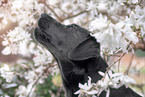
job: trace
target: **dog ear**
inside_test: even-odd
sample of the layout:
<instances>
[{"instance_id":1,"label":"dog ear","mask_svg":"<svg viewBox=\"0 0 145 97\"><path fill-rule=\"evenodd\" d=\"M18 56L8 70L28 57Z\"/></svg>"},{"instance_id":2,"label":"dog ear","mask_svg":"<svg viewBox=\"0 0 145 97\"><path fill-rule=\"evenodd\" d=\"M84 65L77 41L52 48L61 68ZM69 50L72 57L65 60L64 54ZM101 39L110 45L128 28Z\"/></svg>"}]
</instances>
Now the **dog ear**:
<instances>
[{"instance_id":1,"label":"dog ear","mask_svg":"<svg viewBox=\"0 0 145 97\"><path fill-rule=\"evenodd\" d=\"M87 39L75 47L71 50L70 51L68 55L69 59L72 60L76 61L79 60L85 60L91 58L99 57L100 55L100 45L96 40L95 38L91 37Z\"/></svg>"}]
</instances>

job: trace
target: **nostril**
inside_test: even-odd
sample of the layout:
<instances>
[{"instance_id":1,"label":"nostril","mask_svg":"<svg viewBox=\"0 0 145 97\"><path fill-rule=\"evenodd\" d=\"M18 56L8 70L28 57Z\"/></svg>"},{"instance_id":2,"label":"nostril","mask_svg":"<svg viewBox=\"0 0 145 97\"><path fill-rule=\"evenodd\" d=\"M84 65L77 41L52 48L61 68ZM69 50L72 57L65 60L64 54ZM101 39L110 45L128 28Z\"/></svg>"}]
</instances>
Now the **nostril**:
<instances>
[{"instance_id":1,"label":"nostril","mask_svg":"<svg viewBox=\"0 0 145 97\"><path fill-rule=\"evenodd\" d=\"M48 19L42 18L40 20L39 18L38 25L39 27L42 31L43 32L49 28L49 22L46 20Z\"/></svg>"},{"instance_id":2,"label":"nostril","mask_svg":"<svg viewBox=\"0 0 145 97\"><path fill-rule=\"evenodd\" d=\"M46 38L47 42L50 42L50 39L48 38Z\"/></svg>"},{"instance_id":3,"label":"nostril","mask_svg":"<svg viewBox=\"0 0 145 97\"><path fill-rule=\"evenodd\" d=\"M40 37L42 41L43 39L44 41L45 37L41 32Z\"/></svg>"}]
</instances>

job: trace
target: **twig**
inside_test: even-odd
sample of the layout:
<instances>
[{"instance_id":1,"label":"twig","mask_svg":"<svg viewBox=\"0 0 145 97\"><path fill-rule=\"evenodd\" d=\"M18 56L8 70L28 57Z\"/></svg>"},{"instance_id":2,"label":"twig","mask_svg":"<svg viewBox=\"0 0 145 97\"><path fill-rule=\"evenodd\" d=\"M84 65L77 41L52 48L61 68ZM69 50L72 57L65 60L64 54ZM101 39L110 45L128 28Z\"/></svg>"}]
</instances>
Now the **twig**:
<instances>
[{"instance_id":1,"label":"twig","mask_svg":"<svg viewBox=\"0 0 145 97\"><path fill-rule=\"evenodd\" d=\"M130 62L125 72L124 73L128 75L129 70L132 64L133 58L134 58L134 54L132 54Z\"/></svg>"},{"instance_id":2,"label":"twig","mask_svg":"<svg viewBox=\"0 0 145 97\"><path fill-rule=\"evenodd\" d=\"M124 57L126 53L123 53L121 57L108 67L106 72L108 72L108 71L113 65L114 67L114 63L115 64L119 61Z\"/></svg>"},{"instance_id":3,"label":"twig","mask_svg":"<svg viewBox=\"0 0 145 97\"><path fill-rule=\"evenodd\" d=\"M27 97L29 97L35 85L36 85L43 74L39 75L39 76L32 86L30 91L29 92Z\"/></svg>"},{"instance_id":4,"label":"twig","mask_svg":"<svg viewBox=\"0 0 145 97\"><path fill-rule=\"evenodd\" d=\"M76 14L72 15L68 15L68 17L62 18L61 21L62 22L67 19L69 19L80 15L85 13L90 12L85 10L83 11L82 11Z\"/></svg>"},{"instance_id":5,"label":"twig","mask_svg":"<svg viewBox=\"0 0 145 97\"><path fill-rule=\"evenodd\" d=\"M103 76L102 80L104 80L105 77L108 72L113 65L114 67L114 63L115 64L122 59L123 56L125 56L126 53L123 53L123 54L121 57L108 67L106 71L104 76Z\"/></svg>"},{"instance_id":6,"label":"twig","mask_svg":"<svg viewBox=\"0 0 145 97\"><path fill-rule=\"evenodd\" d=\"M60 22L63 22L64 20L72 18L80 15L84 13L89 12L85 10L73 15L68 15L68 17L62 18L60 18L52 8L45 2L44 3L49 10L55 15Z\"/></svg>"},{"instance_id":7,"label":"twig","mask_svg":"<svg viewBox=\"0 0 145 97\"><path fill-rule=\"evenodd\" d=\"M44 75L46 71L47 73L47 71L50 66L48 65L45 69L42 74L41 73L33 84L30 91L29 92L27 96L28 97L30 97L30 95L34 87L38 82L39 80L42 76L43 75Z\"/></svg>"},{"instance_id":8,"label":"twig","mask_svg":"<svg viewBox=\"0 0 145 97\"><path fill-rule=\"evenodd\" d=\"M55 66L54 63L55 61L51 63L53 64L50 64L43 70L42 75L41 73L33 84L30 91L29 92L27 96L28 97L29 97L34 87L38 82L41 77L46 73L47 73L48 69L49 68Z\"/></svg>"},{"instance_id":9,"label":"twig","mask_svg":"<svg viewBox=\"0 0 145 97\"><path fill-rule=\"evenodd\" d=\"M98 12L98 14L101 14L107 16L108 19L114 24L116 24L118 22L112 18L111 14L106 11L107 12L100 12L102 11ZM118 18L117 16L116 18Z\"/></svg>"},{"instance_id":10,"label":"twig","mask_svg":"<svg viewBox=\"0 0 145 97\"><path fill-rule=\"evenodd\" d=\"M120 68L119 70L120 66L120 62L119 60L118 67L118 72L120 72Z\"/></svg>"},{"instance_id":11,"label":"twig","mask_svg":"<svg viewBox=\"0 0 145 97\"><path fill-rule=\"evenodd\" d=\"M60 22L62 21L62 20L51 7L45 2L44 1L45 6L55 15Z\"/></svg>"},{"instance_id":12,"label":"twig","mask_svg":"<svg viewBox=\"0 0 145 97\"><path fill-rule=\"evenodd\" d=\"M113 56L120 57L120 55L114 54L108 54L104 52L103 53L104 55L108 57Z\"/></svg>"},{"instance_id":13,"label":"twig","mask_svg":"<svg viewBox=\"0 0 145 97\"><path fill-rule=\"evenodd\" d=\"M144 51L145 49L145 42L142 37L141 39L144 46Z\"/></svg>"},{"instance_id":14,"label":"twig","mask_svg":"<svg viewBox=\"0 0 145 97\"><path fill-rule=\"evenodd\" d=\"M115 64L119 61L124 57L126 53L123 53L121 57L112 64L107 68L105 74L102 79L103 81L105 77L108 72L113 65L114 67L114 63ZM132 43L133 42L130 42L127 48L127 50L128 50L130 46Z\"/></svg>"},{"instance_id":15,"label":"twig","mask_svg":"<svg viewBox=\"0 0 145 97\"><path fill-rule=\"evenodd\" d=\"M80 15L88 12L92 10L86 10L79 12L76 14L68 15L67 17L61 18L57 15L55 11L45 2L44 3L49 10L55 15L60 22L62 22L67 19L69 19ZM112 15L110 15L106 12L98 12L100 13L107 16L112 22L113 23L115 24L117 22L115 21L114 20L111 16ZM62 17L63 17L63 16L62 15Z\"/></svg>"}]
</instances>

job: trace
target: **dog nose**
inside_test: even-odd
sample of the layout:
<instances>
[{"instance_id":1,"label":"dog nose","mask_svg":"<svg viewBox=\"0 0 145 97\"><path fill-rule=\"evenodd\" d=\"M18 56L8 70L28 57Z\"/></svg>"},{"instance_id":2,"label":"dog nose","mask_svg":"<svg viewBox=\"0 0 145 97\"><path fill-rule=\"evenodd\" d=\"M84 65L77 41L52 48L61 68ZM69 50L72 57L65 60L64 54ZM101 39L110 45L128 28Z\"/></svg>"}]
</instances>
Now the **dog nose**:
<instances>
[{"instance_id":1,"label":"dog nose","mask_svg":"<svg viewBox=\"0 0 145 97\"><path fill-rule=\"evenodd\" d=\"M45 13L42 13L40 19L38 20L42 21L41 20L45 23L44 24L50 25L49 24L53 22L54 20L52 17Z\"/></svg>"},{"instance_id":2,"label":"dog nose","mask_svg":"<svg viewBox=\"0 0 145 97\"><path fill-rule=\"evenodd\" d=\"M41 17L47 17L49 16L45 13L43 13L42 12Z\"/></svg>"}]
</instances>

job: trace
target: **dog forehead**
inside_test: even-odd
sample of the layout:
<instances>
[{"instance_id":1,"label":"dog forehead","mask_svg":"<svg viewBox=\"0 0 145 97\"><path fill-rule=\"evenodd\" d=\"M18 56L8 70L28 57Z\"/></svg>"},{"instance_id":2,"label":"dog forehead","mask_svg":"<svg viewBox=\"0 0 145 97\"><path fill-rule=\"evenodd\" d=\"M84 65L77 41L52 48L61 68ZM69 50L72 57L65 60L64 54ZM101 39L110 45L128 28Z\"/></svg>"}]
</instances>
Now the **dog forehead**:
<instances>
[{"instance_id":1,"label":"dog forehead","mask_svg":"<svg viewBox=\"0 0 145 97\"><path fill-rule=\"evenodd\" d=\"M67 25L62 24L58 22L53 22L55 23L52 22L49 26L48 31L47 29L47 33L51 36L53 37L51 38L57 38L57 40L62 40L63 37L64 39L63 40L69 39L73 38L75 42L76 39L79 43L78 39L79 40L83 40L87 38L90 34L91 33L87 30L75 24Z\"/></svg>"},{"instance_id":2,"label":"dog forehead","mask_svg":"<svg viewBox=\"0 0 145 97\"><path fill-rule=\"evenodd\" d=\"M91 33L87 30L75 24L67 25L63 25L65 24L60 23L50 16L46 14L42 14L38 22L39 27L43 30L47 30L46 32L47 34L56 35L56 38L59 34L60 36L64 36L68 35L68 37L71 36L73 37L74 35L76 39L78 36L86 36Z\"/></svg>"},{"instance_id":3,"label":"dog forehead","mask_svg":"<svg viewBox=\"0 0 145 97\"><path fill-rule=\"evenodd\" d=\"M47 41L48 39L50 40L45 43L48 44L50 44L50 46L53 45L55 47L60 49L65 48L69 49L76 45L77 45L88 38L89 36L90 38L90 32L87 30L83 28L82 27L75 24L67 25L63 25L65 24L60 23L54 19L50 16L46 14L42 14L38 22L38 28L40 29L40 33L47 38ZM43 36L42 40L44 38Z\"/></svg>"}]
</instances>

